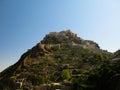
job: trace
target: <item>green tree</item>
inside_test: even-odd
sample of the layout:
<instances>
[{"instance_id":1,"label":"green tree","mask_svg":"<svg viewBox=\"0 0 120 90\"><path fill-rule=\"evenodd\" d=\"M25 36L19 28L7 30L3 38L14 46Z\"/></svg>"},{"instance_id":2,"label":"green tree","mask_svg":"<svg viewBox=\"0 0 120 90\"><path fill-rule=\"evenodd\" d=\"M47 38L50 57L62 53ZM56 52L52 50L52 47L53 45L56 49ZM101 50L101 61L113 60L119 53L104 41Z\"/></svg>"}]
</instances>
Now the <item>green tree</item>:
<instances>
[{"instance_id":1,"label":"green tree","mask_svg":"<svg viewBox=\"0 0 120 90\"><path fill-rule=\"evenodd\" d=\"M101 60L99 61L103 61L103 57L102 53L99 53L98 58Z\"/></svg>"},{"instance_id":2,"label":"green tree","mask_svg":"<svg viewBox=\"0 0 120 90\"><path fill-rule=\"evenodd\" d=\"M62 70L62 78L66 80L69 80L71 77L70 71L68 70Z\"/></svg>"}]
</instances>

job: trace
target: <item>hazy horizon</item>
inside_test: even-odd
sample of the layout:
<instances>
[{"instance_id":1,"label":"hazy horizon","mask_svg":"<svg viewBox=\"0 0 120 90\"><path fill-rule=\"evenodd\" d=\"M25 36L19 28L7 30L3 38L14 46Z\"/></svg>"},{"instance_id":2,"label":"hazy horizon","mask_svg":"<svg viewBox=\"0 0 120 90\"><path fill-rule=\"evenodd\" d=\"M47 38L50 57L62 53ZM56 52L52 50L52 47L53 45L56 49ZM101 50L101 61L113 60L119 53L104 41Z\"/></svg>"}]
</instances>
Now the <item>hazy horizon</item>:
<instances>
[{"instance_id":1,"label":"hazy horizon","mask_svg":"<svg viewBox=\"0 0 120 90\"><path fill-rule=\"evenodd\" d=\"M44 36L50 32L58 32L64 30L70 29L80 37L87 40L91 40L99 44L100 48L104 50L106 50L110 52L114 52L119 49L120 49L120 43L119 39L120 27L119 22L120 24L120 1L118 0L74 0L76 1L68 0L49 0L51 1L45 0L15 0L0 0L0 13L1 11L0 18L0 45L1 43L0 52L0 71L13 64L18 61L21 55L29 49L31 48L44 38Z\"/></svg>"}]
</instances>

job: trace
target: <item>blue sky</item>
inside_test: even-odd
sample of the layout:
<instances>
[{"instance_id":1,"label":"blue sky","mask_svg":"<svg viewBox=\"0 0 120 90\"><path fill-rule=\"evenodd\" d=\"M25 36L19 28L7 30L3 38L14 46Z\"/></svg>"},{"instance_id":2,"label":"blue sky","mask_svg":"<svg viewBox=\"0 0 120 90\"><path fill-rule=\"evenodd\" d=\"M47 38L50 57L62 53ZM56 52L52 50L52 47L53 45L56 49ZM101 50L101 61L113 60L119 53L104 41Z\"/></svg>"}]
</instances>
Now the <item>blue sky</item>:
<instances>
[{"instance_id":1,"label":"blue sky","mask_svg":"<svg viewBox=\"0 0 120 90\"><path fill-rule=\"evenodd\" d=\"M101 48L107 50L111 52L115 52L118 49L120 49L120 19L120 0L0 0L0 71L13 64L18 61L18 60L23 53L32 47L37 43L44 38L44 36L50 32L56 31L57 32L63 30L70 29L75 33L77 33L79 37L86 39L92 40L98 43Z\"/></svg>"}]
</instances>

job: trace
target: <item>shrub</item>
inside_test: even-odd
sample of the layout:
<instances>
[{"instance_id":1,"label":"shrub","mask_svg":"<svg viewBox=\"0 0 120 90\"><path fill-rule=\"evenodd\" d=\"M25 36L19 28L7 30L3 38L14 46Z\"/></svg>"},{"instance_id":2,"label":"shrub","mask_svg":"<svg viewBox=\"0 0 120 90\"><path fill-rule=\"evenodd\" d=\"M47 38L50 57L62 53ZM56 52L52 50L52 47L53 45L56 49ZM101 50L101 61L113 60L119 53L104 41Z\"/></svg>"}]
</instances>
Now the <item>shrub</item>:
<instances>
[{"instance_id":1,"label":"shrub","mask_svg":"<svg viewBox=\"0 0 120 90\"><path fill-rule=\"evenodd\" d=\"M71 77L70 71L68 70L63 70L62 73L62 78L66 80L69 80Z\"/></svg>"}]
</instances>

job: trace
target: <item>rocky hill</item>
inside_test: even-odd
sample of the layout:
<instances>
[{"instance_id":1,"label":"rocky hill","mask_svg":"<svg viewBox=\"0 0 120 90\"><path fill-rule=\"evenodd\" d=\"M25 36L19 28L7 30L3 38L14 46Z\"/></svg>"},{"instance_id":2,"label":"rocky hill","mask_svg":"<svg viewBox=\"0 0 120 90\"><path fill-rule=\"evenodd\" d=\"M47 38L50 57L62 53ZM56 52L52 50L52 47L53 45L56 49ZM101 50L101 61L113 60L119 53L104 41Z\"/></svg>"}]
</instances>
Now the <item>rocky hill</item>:
<instances>
[{"instance_id":1,"label":"rocky hill","mask_svg":"<svg viewBox=\"0 0 120 90\"><path fill-rule=\"evenodd\" d=\"M72 47L73 45L73 47L76 46L81 47L87 49L95 50L96 51L100 49L97 43L94 42L89 40L84 40L81 38L76 35L78 34L74 34L72 31L68 30L66 31L56 32L52 32L47 35L46 36L41 42L43 44L55 44L68 45Z\"/></svg>"},{"instance_id":2,"label":"rocky hill","mask_svg":"<svg viewBox=\"0 0 120 90\"><path fill-rule=\"evenodd\" d=\"M7 68L7 69L0 73L0 90L17 90L15 89L22 90L31 90L29 89L36 90L53 90L57 89L66 90L98 90L93 88L95 86L90 85L86 85L87 80L85 77L88 77L89 73L87 76L85 75L93 70L93 71L98 67L103 65L105 61L106 62L110 62L111 63L113 59L113 58L117 57L113 54L103 50L101 50L98 44L94 42L89 40L85 40L79 37L71 31L69 30L65 30L67 31L56 32L52 32L46 35L42 41L41 41L22 55L18 62L11 66ZM77 82L78 80L75 83L76 78L80 78L79 79L80 80L84 79L83 81L86 82L86 83L80 83L81 81L80 82L79 80L80 86ZM76 87L78 88L74 89L72 89ZM91 88L93 89L89 89L87 88Z\"/></svg>"}]
</instances>

